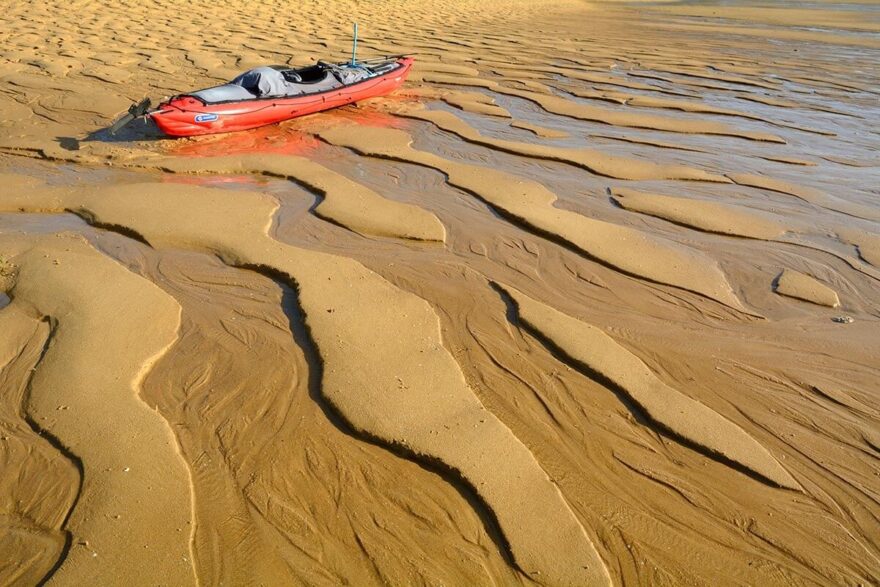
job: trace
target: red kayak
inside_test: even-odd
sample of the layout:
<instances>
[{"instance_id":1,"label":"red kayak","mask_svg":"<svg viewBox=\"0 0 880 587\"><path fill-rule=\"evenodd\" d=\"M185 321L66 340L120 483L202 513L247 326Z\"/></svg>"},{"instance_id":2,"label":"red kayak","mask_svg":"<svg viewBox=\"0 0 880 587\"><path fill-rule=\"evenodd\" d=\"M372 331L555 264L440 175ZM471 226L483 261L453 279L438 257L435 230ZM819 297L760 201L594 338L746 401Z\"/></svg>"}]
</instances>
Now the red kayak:
<instances>
[{"instance_id":1,"label":"red kayak","mask_svg":"<svg viewBox=\"0 0 880 587\"><path fill-rule=\"evenodd\" d=\"M110 128L113 133L139 115L151 119L167 135L181 137L246 130L345 105L369 98L386 95L398 88L406 79L414 61L413 57L399 56L354 63L328 63L320 61L315 65L294 70L285 66L270 66L257 68L244 73L226 84L175 96L150 110L148 100L129 108L129 113Z\"/></svg>"}]
</instances>

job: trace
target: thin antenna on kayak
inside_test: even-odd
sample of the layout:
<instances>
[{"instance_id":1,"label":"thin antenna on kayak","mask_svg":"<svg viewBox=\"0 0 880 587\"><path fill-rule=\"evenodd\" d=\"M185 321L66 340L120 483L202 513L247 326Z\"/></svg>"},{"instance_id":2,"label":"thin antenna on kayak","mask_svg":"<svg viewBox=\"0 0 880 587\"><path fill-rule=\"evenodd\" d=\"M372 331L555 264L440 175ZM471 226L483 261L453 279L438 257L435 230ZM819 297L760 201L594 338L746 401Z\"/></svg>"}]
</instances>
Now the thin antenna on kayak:
<instances>
[{"instance_id":1,"label":"thin antenna on kayak","mask_svg":"<svg viewBox=\"0 0 880 587\"><path fill-rule=\"evenodd\" d=\"M352 66L356 65L356 54L357 46L358 30L358 26L357 22L354 22L353 31L353 43L351 63Z\"/></svg>"}]
</instances>

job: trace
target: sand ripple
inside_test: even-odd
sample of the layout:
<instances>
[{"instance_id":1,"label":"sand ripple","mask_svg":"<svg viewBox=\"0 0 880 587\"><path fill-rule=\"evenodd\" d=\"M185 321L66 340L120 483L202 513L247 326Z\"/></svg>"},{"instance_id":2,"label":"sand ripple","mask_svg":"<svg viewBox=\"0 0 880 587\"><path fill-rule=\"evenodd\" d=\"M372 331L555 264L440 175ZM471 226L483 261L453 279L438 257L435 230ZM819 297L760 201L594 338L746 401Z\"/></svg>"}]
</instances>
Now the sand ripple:
<instances>
[{"instance_id":1,"label":"sand ripple","mask_svg":"<svg viewBox=\"0 0 880 587\"><path fill-rule=\"evenodd\" d=\"M334 144L353 148L362 153L407 161L434 168L445 173L450 184L473 194L507 215L539 232L567 242L591 257L632 274L699 293L734 308L742 308L722 272L713 261L690 249L646 235L630 228L600 221L554 207L555 195L539 184L490 169L453 162L410 147L411 138L401 131L385 130L366 138L353 127L326 130L319 135Z\"/></svg>"},{"instance_id":2,"label":"sand ripple","mask_svg":"<svg viewBox=\"0 0 880 587\"><path fill-rule=\"evenodd\" d=\"M484 409L468 388L455 361L441 342L436 314L423 300L396 288L362 266L350 260L290 247L268 237L268 230L277 205L258 194L232 196L229 192L196 187L143 185L137 192L144 195L134 202L125 188L112 188L88 194L70 190L57 194L61 208L78 209L99 225L125 228L155 246L195 247L216 252L230 264L276 272L297 284L307 326L324 364L321 392L355 430L405 453L437 463L461 476L490 507L509 545L514 561L528 575L535 575L552 584L596 584L610 581L604 565L556 486L547 477L532 455L494 415ZM169 224L163 214L149 214L165 205L178 208L178 224ZM373 345L374 333L387 330L395 334ZM536 525L522 525L523 514L533 518ZM189 217L199 217L208 223L194 226ZM431 392L439 386L443 395Z\"/></svg>"},{"instance_id":3,"label":"sand ripple","mask_svg":"<svg viewBox=\"0 0 880 587\"><path fill-rule=\"evenodd\" d=\"M641 408L654 423L713 455L717 455L781 487L799 489L799 485L760 444L732 422L663 383L639 359L598 329L561 313L510 288L503 288L516 305L519 318L528 328L532 329L570 361L590 375L594 374L621 390Z\"/></svg>"},{"instance_id":4,"label":"sand ripple","mask_svg":"<svg viewBox=\"0 0 880 587\"><path fill-rule=\"evenodd\" d=\"M72 542L52 580L64 582L115 582L122 566L173 584L195 583L189 546L192 519L189 499L189 476L167 423L137 396L145 371L176 341L180 310L175 301L151 284L94 251L78 237L50 238L17 254L14 261L21 266L12 294L16 305L25 306L51 324L50 341L30 382L26 411L41 433L53 439L76 464L82 477L74 507L64 521L62 528L72 534ZM101 283L117 283L114 295L93 295ZM108 348L119 353L115 361L106 361ZM148 452L138 449L144 443L151 447Z\"/></svg>"},{"instance_id":5,"label":"sand ripple","mask_svg":"<svg viewBox=\"0 0 880 587\"><path fill-rule=\"evenodd\" d=\"M0 540L0 583L412 585L742 585L873 584L880 573L877 397L880 234L877 201L877 7L872 2L674 3L597 0L466 0L249 2L193 0L182 12L161 1L129 2L7 2L0 14ZM137 123L113 138L104 129L131 101L214 85L251 66L347 58L351 21L361 24L361 56L415 52L414 74L396 94L246 133L172 141Z\"/></svg>"}]
</instances>

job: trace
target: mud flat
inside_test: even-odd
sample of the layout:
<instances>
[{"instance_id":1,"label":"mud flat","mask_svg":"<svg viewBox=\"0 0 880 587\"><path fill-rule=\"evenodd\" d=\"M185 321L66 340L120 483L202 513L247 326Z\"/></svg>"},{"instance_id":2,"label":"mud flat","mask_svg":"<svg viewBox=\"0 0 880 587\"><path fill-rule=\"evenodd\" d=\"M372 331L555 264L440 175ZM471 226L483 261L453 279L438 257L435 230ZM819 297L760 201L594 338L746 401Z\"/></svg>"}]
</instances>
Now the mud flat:
<instances>
[{"instance_id":1,"label":"mud flat","mask_svg":"<svg viewBox=\"0 0 880 587\"><path fill-rule=\"evenodd\" d=\"M877 203L878 33L880 12L874 3L680 3L554 0L416 0L406 3L312 0L291 6L197 0L185 16L152 1L126 5L103 0L90 3L10 3L0 15L0 552L0 584L144 584L755 585L873 584L880 575L880 433L880 208ZM105 129L132 101L216 84L253 65L347 58L351 20L360 23L362 56L415 52L418 65L396 95L240 134L169 141L141 123L112 138Z\"/></svg>"}]
</instances>

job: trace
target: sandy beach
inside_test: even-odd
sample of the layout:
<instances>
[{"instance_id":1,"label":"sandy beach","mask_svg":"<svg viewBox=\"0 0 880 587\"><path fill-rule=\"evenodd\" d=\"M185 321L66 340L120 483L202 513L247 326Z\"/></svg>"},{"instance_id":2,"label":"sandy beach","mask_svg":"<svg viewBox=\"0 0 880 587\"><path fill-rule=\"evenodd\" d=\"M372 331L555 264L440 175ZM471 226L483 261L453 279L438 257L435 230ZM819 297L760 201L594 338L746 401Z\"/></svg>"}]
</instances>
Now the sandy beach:
<instances>
[{"instance_id":1,"label":"sandy beach","mask_svg":"<svg viewBox=\"0 0 880 587\"><path fill-rule=\"evenodd\" d=\"M0 585L707 585L875 585L880 578L880 7L871 0L692 2L549 0L245 0L0 2ZM412 54L416 64L405 85L390 95L244 132L172 140L141 119L112 136L107 129L133 102L221 84L253 66L347 59L353 22L359 23L359 56Z\"/></svg>"}]
</instances>

